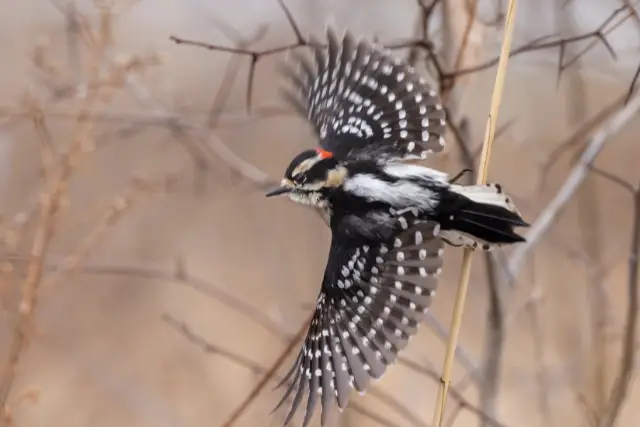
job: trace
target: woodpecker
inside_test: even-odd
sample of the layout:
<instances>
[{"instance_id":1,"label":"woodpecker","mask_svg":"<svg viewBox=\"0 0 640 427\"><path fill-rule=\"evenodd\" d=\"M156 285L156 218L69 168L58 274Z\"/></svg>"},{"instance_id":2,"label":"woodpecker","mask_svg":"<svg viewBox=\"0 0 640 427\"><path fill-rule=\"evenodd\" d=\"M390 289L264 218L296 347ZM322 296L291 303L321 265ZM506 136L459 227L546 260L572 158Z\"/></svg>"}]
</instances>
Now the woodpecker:
<instances>
[{"instance_id":1,"label":"woodpecker","mask_svg":"<svg viewBox=\"0 0 640 427\"><path fill-rule=\"evenodd\" d=\"M371 379L380 379L421 324L435 294L441 269L444 243L484 250L525 241L513 228L529 226L499 184L460 185L446 173L410 162L441 151L444 147L445 113L437 93L415 70L382 47L362 39L356 40L348 30L340 40L333 29L327 28L327 45L311 40L313 61L300 53L292 54L292 60L282 68L288 84L283 95L316 131L319 148L305 150L295 157L286 169L280 186L266 196L285 195L294 202L320 209L326 213L332 236L326 267L315 309L304 343L293 366L279 385L290 384L276 409L291 398L292 403L284 421L287 425L306 397L303 427L307 426L318 403L321 407L321 425L325 425L329 408L336 403L339 409L345 409L352 388L364 394Z\"/></svg>"}]
</instances>

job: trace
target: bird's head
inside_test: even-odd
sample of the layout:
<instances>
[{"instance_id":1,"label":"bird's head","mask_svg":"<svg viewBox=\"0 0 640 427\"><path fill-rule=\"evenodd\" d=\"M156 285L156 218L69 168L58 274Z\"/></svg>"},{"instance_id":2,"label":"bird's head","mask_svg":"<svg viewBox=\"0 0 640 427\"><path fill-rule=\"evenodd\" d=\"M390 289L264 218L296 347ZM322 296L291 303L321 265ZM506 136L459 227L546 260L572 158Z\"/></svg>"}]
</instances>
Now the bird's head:
<instances>
[{"instance_id":1,"label":"bird's head","mask_svg":"<svg viewBox=\"0 0 640 427\"><path fill-rule=\"evenodd\" d=\"M330 152L320 149L305 150L296 156L287 167L280 187L273 190L266 194L267 197L279 195L286 195L292 200L298 203L325 208L329 207L327 198L333 190L342 186L347 174L346 168L339 163Z\"/></svg>"}]
</instances>

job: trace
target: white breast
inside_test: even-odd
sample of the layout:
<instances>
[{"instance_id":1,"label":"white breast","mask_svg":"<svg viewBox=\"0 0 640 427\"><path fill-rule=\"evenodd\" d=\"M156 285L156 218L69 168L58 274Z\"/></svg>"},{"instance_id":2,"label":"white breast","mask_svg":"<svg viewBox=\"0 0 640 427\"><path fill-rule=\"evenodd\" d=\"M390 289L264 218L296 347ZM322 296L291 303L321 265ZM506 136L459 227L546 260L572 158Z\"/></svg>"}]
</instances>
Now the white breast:
<instances>
[{"instance_id":1,"label":"white breast","mask_svg":"<svg viewBox=\"0 0 640 427\"><path fill-rule=\"evenodd\" d=\"M395 182L390 182L384 181L371 174L358 174L346 180L343 187L344 190L360 197L364 198L369 201L383 201L397 208L416 207L427 211L433 209L437 203L433 192L420 184L401 179Z\"/></svg>"},{"instance_id":2,"label":"white breast","mask_svg":"<svg viewBox=\"0 0 640 427\"><path fill-rule=\"evenodd\" d=\"M399 178L417 178L427 180L431 180L443 183L448 183L449 177L446 173L426 167L418 165L399 163L390 163L383 168L384 172L391 176Z\"/></svg>"}]
</instances>

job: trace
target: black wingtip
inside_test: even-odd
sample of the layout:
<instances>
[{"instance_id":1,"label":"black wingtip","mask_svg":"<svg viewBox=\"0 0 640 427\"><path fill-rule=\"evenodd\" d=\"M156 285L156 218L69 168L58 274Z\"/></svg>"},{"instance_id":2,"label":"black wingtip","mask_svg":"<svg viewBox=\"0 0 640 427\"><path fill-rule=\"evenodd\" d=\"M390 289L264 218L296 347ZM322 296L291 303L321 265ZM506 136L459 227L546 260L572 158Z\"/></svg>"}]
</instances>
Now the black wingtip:
<instances>
[{"instance_id":1,"label":"black wingtip","mask_svg":"<svg viewBox=\"0 0 640 427\"><path fill-rule=\"evenodd\" d=\"M530 227L530 223L526 222L524 219L521 219L519 226L522 227L526 227L526 228Z\"/></svg>"},{"instance_id":2,"label":"black wingtip","mask_svg":"<svg viewBox=\"0 0 640 427\"><path fill-rule=\"evenodd\" d=\"M526 238L516 233L513 233L515 242L513 243L522 243L526 242Z\"/></svg>"}]
</instances>

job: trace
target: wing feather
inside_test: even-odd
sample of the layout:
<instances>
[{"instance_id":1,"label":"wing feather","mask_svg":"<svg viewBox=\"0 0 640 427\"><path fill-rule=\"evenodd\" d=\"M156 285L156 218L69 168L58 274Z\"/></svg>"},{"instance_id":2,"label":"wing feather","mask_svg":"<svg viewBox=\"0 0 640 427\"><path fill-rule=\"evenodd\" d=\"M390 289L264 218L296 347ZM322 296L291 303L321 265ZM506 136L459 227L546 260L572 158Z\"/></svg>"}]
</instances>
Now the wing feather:
<instances>
[{"instance_id":1,"label":"wing feather","mask_svg":"<svg viewBox=\"0 0 640 427\"><path fill-rule=\"evenodd\" d=\"M314 39L310 42L313 58L313 64L300 54L292 55L292 61L284 66L288 86L285 90L285 97L298 111L308 119L319 137L319 144L323 149L333 152L337 159L373 159L386 161L425 158L429 152L439 152L444 148L445 114L436 91L410 66L396 57L391 52L364 39L356 41L351 33L346 31L340 41L333 28L328 28L326 34L327 46Z\"/></svg>"},{"instance_id":2,"label":"wing feather","mask_svg":"<svg viewBox=\"0 0 640 427\"><path fill-rule=\"evenodd\" d=\"M284 382L290 384L278 407L293 395L293 400L285 418L285 424L289 423L302 404L303 395L307 393L302 426L306 427L310 421L317 404L321 407L321 425L325 425L330 408L337 402L338 408L343 409L347 406L352 388L364 394L369 387L371 380L381 378L400 352L417 332L437 287L437 277L441 271L443 243L439 237L437 224L417 219L412 212L399 213L397 229L388 241L376 243L345 241L340 235L333 238L322 287L305 341L292 369Z\"/></svg>"}]
</instances>

